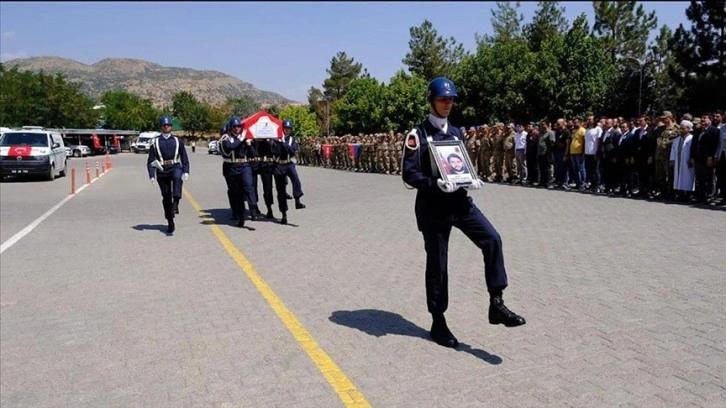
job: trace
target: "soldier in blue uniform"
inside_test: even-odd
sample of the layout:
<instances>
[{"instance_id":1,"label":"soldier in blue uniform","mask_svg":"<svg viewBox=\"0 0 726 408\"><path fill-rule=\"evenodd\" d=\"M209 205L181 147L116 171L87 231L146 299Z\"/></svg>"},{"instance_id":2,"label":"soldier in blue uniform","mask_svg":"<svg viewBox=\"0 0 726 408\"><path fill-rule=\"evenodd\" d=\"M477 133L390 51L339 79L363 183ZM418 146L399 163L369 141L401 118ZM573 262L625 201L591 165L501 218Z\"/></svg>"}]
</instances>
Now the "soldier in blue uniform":
<instances>
[{"instance_id":1,"label":"soldier in blue uniform","mask_svg":"<svg viewBox=\"0 0 726 408\"><path fill-rule=\"evenodd\" d=\"M300 198L304 195L299 177L296 170L296 166L292 159L298 151L299 147L298 141L291 135L293 128L293 124L291 120L283 120L283 138L280 142L278 161L278 173L290 179L292 186L293 195L296 209L303 209L307 207L301 202Z\"/></svg>"},{"instance_id":2,"label":"soldier in blue uniform","mask_svg":"<svg viewBox=\"0 0 726 408\"><path fill-rule=\"evenodd\" d=\"M490 299L488 319L491 324L503 324L509 328L525 324L525 319L509 310L503 303L502 294L508 283L505 268L500 235L469 197L466 190L480 189L482 182L477 179L464 189L440 178L429 157L429 145L430 141L464 140L464 135L447 120L457 94L453 81L439 76L429 83L426 98L432 112L423 123L412 130L406 137L402 161L402 177L405 184L416 189L415 212L418 229L422 232L426 254L426 290L428 311L432 314L433 321L430 333L432 339L439 345L454 348L458 346L458 341L448 328L444 315L448 305L448 244L452 227L457 227L482 251L484 260L484 272Z\"/></svg>"},{"instance_id":3,"label":"soldier in blue uniform","mask_svg":"<svg viewBox=\"0 0 726 408\"><path fill-rule=\"evenodd\" d=\"M261 139L255 141L254 145L258 156L257 161L253 167L255 171L254 184L255 191L257 191L257 175L261 177L263 188L263 196L267 210L265 218L270 219L275 218L271 207L274 203L273 192L273 175L276 164L273 150L275 143L274 139Z\"/></svg>"},{"instance_id":4,"label":"soldier in blue uniform","mask_svg":"<svg viewBox=\"0 0 726 408\"><path fill-rule=\"evenodd\" d=\"M161 191L164 214L168 222L167 233L173 233L175 229L174 215L179 213L178 205L182 195L183 180L188 180L190 167L188 158L183 141L171 134L172 122L168 116L160 117L161 134L151 144L147 161L148 174L152 184L157 182Z\"/></svg>"},{"instance_id":5,"label":"soldier in blue uniform","mask_svg":"<svg viewBox=\"0 0 726 408\"><path fill-rule=\"evenodd\" d=\"M251 159L257 155L252 143L252 139L245 139L246 132L243 132L241 119L233 116L228 123L228 131L221 141L221 147L228 155L227 160L230 164L228 177L231 189L231 204L233 208L233 214L237 215L237 227L244 227L244 212L245 208L244 204L245 200L249 203L250 208L251 220L256 220L258 211L257 206L257 196L253 182L253 171Z\"/></svg>"},{"instance_id":6,"label":"soldier in blue uniform","mask_svg":"<svg viewBox=\"0 0 726 408\"><path fill-rule=\"evenodd\" d=\"M233 204L232 187L232 180L229 171L232 165L231 156L231 151L227 151L223 146L223 141L230 136L226 135L228 131L226 122L220 129L220 139L218 144L218 148L223 159L222 171L227 187L227 195L232 215L232 220L239 220L239 215L235 211L235 205Z\"/></svg>"}]
</instances>

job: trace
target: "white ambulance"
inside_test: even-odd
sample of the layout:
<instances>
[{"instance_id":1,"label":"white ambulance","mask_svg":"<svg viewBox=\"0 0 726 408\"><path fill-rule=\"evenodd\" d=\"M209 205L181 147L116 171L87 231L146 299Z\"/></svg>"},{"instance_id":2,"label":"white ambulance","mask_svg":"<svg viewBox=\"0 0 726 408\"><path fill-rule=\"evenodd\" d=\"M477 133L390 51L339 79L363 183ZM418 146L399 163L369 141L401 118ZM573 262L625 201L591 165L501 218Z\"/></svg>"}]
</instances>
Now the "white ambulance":
<instances>
[{"instance_id":1,"label":"white ambulance","mask_svg":"<svg viewBox=\"0 0 726 408\"><path fill-rule=\"evenodd\" d=\"M57 176L62 177L66 175L67 163L67 154L61 134L36 126L25 126L21 129L4 130L0 136L0 177L11 176L42 176L47 180L51 181Z\"/></svg>"}]
</instances>

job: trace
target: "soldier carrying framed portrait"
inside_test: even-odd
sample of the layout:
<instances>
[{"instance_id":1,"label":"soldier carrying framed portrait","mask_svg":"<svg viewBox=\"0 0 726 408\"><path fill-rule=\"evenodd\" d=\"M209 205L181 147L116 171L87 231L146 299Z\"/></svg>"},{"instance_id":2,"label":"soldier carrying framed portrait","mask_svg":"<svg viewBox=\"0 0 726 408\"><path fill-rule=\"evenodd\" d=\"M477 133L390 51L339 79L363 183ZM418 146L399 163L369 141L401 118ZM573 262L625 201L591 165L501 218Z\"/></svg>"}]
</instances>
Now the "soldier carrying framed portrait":
<instances>
[{"instance_id":1,"label":"soldier carrying framed portrait","mask_svg":"<svg viewBox=\"0 0 726 408\"><path fill-rule=\"evenodd\" d=\"M459 140L454 140L450 141L429 141L429 146L430 158L432 161L432 167L437 169L440 177L445 181L453 183L458 186L467 186L474 182L473 166L463 141Z\"/></svg>"}]
</instances>

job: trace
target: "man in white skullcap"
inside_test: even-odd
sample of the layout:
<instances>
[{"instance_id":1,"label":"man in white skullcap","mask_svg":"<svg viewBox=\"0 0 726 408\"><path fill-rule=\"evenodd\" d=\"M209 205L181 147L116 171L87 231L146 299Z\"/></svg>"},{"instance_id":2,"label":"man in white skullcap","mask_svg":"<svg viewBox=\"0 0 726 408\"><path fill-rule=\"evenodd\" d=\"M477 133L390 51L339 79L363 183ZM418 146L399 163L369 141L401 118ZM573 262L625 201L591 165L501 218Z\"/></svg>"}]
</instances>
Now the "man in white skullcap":
<instances>
[{"instance_id":1,"label":"man in white skullcap","mask_svg":"<svg viewBox=\"0 0 726 408\"><path fill-rule=\"evenodd\" d=\"M670 153L670 163L674 170L673 188L679 200L684 200L689 198L695 188L695 169L690 161L690 155L691 145L693 137L691 131L693 127L693 122L686 120L682 120L679 127L680 134L673 142Z\"/></svg>"}]
</instances>

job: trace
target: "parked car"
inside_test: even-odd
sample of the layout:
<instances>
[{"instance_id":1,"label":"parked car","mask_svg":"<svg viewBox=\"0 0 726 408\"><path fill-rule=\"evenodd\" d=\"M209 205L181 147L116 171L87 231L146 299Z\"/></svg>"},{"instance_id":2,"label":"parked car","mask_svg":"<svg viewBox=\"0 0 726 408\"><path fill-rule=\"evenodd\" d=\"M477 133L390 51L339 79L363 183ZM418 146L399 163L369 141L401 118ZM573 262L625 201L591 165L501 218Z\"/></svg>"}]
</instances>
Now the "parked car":
<instances>
[{"instance_id":1,"label":"parked car","mask_svg":"<svg viewBox=\"0 0 726 408\"><path fill-rule=\"evenodd\" d=\"M0 137L0 176L25 176L38 175L43 176L50 181L54 180L56 176L65 177L67 169L67 157L65 145L60 133L37 126L25 126L19 130L4 131Z\"/></svg>"},{"instance_id":2,"label":"parked car","mask_svg":"<svg viewBox=\"0 0 726 408\"><path fill-rule=\"evenodd\" d=\"M88 146L84 145L66 145L66 149L68 156L72 156L77 158L80 157L85 157L92 154L91 150Z\"/></svg>"},{"instance_id":3,"label":"parked car","mask_svg":"<svg viewBox=\"0 0 726 408\"><path fill-rule=\"evenodd\" d=\"M208 154L219 154L218 142L215 140L213 140L209 142L208 149Z\"/></svg>"},{"instance_id":4,"label":"parked car","mask_svg":"<svg viewBox=\"0 0 726 408\"><path fill-rule=\"evenodd\" d=\"M119 149L114 145L107 145L106 148L106 152L110 154L117 154L119 153Z\"/></svg>"}]
</instances>

